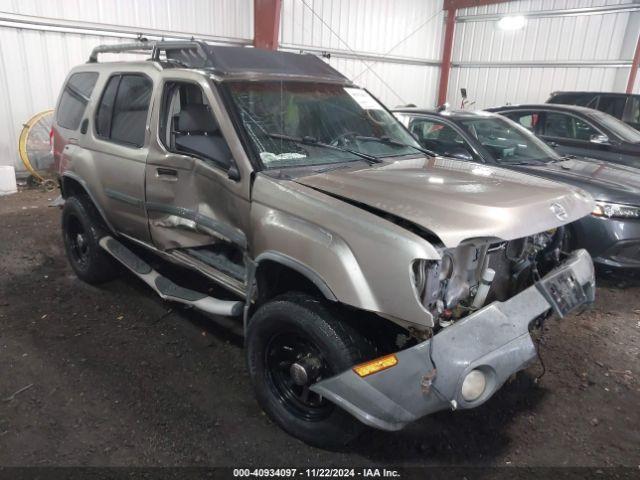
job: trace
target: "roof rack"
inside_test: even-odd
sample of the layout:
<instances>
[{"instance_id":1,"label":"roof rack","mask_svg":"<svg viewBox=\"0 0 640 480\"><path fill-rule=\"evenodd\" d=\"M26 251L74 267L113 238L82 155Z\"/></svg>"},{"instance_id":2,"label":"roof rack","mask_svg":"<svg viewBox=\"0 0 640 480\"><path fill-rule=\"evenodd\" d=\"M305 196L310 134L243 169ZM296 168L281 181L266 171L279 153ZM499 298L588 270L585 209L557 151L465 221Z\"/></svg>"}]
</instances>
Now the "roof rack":
<instances>
[{"instance_id":1,"label":"roof rack","mask_svg":"<svg viewBox=\"0 0 640 480\"><path fill-rule=\"evenodd\" d=\"M180 64L183 66L191 68L203 68L212 66L208 53L206 49L207 44L205 42L193 40L189 41L151 41L141 38L137 41L132 43L118 44L100 45L94 48L89 57L88 63L98 63L98 54L109 53L130 53L141 54L145 52L151 51L150 61L155 61L160 62L164 60L161 57L161 52L164 52L167 61Z\"/></svg>"}]
</instances>

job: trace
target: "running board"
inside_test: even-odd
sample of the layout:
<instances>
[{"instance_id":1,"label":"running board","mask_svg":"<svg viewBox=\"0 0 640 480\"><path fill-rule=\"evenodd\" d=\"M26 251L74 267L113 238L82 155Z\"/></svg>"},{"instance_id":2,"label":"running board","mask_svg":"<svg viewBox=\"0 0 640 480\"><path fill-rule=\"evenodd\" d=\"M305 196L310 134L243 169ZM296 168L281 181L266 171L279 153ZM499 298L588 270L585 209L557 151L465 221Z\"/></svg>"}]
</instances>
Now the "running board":
<instances>
[{"instance_id":1,"label":"running board","mask_svg":"<svg viewBox=\"0 0 640 480\"><path fill-rule=\"evenodd\" d=\"M167 278L161 275L143 260L121 243L108 235L98 240L101 247L140 278L155 291L161 298L189 305L199 310L212 314L226 316L239 316L243 313L244 303L240 301L230 301L217 299L196 291L178 286Z\"/></svg>"}]
</instances>

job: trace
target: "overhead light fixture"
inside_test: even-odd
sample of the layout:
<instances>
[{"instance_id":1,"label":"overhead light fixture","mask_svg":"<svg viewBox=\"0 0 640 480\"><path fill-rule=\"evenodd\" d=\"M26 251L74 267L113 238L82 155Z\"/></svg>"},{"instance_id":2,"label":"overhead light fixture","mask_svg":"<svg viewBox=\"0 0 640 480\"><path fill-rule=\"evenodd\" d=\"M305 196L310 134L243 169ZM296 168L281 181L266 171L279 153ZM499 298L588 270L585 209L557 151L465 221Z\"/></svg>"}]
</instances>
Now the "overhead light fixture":
<instances>
[{"instance_id":1,"label":"overhead light fixture","mask_svg":"<svg viewBox=\"0 0 640 480\"><path fill-rule=\"evenodd\" d=\"M526 17L519 15L521 16L506 16L501 18L497 23L499 29L508 31L521 29L525 26L526 22Z\"/></svg>"}]
</instances>

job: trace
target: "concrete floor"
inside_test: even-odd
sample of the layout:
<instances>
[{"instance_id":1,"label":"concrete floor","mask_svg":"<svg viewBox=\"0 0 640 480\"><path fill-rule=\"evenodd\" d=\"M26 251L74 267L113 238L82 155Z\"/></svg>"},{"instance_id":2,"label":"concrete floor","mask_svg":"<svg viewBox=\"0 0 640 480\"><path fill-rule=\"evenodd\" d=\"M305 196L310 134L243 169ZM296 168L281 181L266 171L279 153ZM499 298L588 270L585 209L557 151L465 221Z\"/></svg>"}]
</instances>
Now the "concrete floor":
<instances>
[{"instance_id":1,"label":"concrete floor","mask_svg":"<svg viewBox=\"0 0 640 480\"><path fill-rule=\"evenodd\" d=\"M209 465L213 466L450 465L584 465L640 465L640 287L600 281L596 305L584 315L548 322L541 349L548 371L537 385L532 380L541 370L536 364L477 410L435 414L397 433L372 431L344 452L329 452L309 447L287 435L268 420L255 401L246 371L241 337L204 316L164 302L130 274L99 288L86 285L74 276L63 253L59 226L60 210L46 206L54 195L32 190L0 199L0 465Z\"/></svg>"}]
</instances>

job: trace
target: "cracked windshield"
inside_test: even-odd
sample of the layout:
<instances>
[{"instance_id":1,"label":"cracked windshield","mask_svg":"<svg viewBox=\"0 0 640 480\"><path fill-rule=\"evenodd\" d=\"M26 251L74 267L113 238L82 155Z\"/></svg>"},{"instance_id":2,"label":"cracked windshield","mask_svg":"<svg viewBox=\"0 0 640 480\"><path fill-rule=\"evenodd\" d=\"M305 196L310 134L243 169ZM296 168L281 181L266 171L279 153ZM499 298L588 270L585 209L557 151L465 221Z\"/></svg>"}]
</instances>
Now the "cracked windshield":
<instances>
[{"instance_id":1,"label":"cracked windshield","mask_svg":"<svg viewBox=\"0 0 640 480\"><path fill-rule=\"evenodd\" d=\"M379 162L382 157L416 154L420 148L415 140L389 112L364 90L340 85L305 82L231 82L229 86L232 97L238 109L242 125L246 130L265 168L320 165L354 161Z\"/></svg>"}]
</instances>

